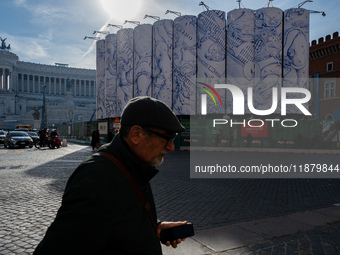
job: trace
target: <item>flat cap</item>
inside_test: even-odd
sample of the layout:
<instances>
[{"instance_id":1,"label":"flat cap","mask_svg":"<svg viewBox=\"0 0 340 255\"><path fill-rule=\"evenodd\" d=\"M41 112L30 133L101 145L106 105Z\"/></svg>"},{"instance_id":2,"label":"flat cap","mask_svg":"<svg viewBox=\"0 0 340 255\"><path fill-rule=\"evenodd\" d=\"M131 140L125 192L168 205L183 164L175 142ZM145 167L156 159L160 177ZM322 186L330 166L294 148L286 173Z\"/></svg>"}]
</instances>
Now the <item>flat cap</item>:
<instances>
[{"instance_id":1,"label":"flat cap","mask_svg":"<svg viewBox=\"0 0 340 255\"><path fill-rule=\"evenodd\" d=\"M144 96L133 98L129 101L123 110L121 117L121 126L129 126L138 125L144 127L155 127L163 129L167 131L180 133L186 130L181 124L176 116L172 110L161 101L150 97Z\"/></svg>"}]
</instances>

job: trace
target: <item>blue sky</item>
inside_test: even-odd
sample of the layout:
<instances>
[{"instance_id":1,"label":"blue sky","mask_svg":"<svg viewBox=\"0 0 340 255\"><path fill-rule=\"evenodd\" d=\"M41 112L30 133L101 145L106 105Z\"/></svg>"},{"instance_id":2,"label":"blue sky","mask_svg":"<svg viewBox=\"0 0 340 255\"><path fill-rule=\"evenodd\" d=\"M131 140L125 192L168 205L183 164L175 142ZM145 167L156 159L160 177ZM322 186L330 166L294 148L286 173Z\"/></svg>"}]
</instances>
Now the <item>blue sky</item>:
<instances>
[{"instance_id":1,"label":"blue sky","mask_svg":"<svg viewBox=\"0 0 340 255\"><path fill-rule=\"evenodd\" d=\"M16 53L21 61L31 62L52 65L56 63L65 63L72 67L88 68L95 69L95 49L93 40L82 40L86 36L93 36L94 31L103 30L117 33L117 28L106 28L107 23L121 25L126 20L133 20L151 24L155 21L151 19L143 19L145 14L171 19L177 17L172 14L165 15L166 10L176 11L182 14L197 15L206 9L199 5L200 0L173 0L167 1L157 0L1 0L0 5L0 38L7 38L6 43L11 45L11 52ZM321 14L310 14L310 41L333 33L340 30L339 0L314 0L304 4L303 8L316 11L323 11L327 14L324 18ZM269 5L284 10L298 6L304 0L273 0L269 4L268 0L242 0L241 7L256 10ZM228 12L239 7L236 0L205 0L204 3L212 9L216 9ZM124 27L133 27L133 25L124 25ZM104 38L105 34L100 36Z\"/></svg>"}]
</instances>

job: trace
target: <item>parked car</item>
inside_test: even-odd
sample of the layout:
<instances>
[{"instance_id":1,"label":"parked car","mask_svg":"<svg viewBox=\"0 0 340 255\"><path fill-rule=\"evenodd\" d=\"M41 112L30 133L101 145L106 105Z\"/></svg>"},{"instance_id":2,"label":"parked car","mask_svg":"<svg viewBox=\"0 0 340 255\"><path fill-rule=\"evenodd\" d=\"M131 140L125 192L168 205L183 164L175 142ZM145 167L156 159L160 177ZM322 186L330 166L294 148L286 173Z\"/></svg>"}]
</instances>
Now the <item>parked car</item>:
<instances>
[{"instance_id":1,"label":"parked car","mask_svg":"<svg viewBox=\"0 0 340 255\"><path fill-rule=\"evenodd\" d=\"M6 132L2 130L0 130L0 144L3 144L6 136Z\"/></svg>"},{"instance_id":2,"label":"parked car","mask_svg":"<svg viewBox=\"0 0 340 255\"><path fill-rule=\"evenodd\" d=\"M33 146L33 140L26 132L20 131L12 131L7 133L5 138L4 145L5 148L10 147L8 148L22 147L29 146L27 147L32 148Z\"/></svg>"},{"instance_id":3,"label":"parked car","mask_svg":"<svg viewBox=\"0 0 340 255\"><path fill-rule=\"evenodd\" d=\"M39 143L40 138L36 132L28 131L29 132L25 132L33 139L33 144L35 145L38 141Z\"/></svg>"}]
</instances>

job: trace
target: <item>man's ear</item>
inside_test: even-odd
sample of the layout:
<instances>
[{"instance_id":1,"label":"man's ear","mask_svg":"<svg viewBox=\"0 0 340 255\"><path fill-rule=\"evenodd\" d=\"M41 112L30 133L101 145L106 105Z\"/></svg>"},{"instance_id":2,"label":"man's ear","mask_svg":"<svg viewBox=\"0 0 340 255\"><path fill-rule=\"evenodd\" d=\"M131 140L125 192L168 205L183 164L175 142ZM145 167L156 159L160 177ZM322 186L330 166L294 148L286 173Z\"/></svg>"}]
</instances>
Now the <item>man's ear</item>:
<instances>
[{"instance_id":1,"label":"man's ear","mask_svg":"<svg viewBox=\"0 0 340 255\"><path fill-rule=\"evenodd\" d=\"M140 143L143 138L144 140L143 128L141 126L135 125L130 128L130 132L129 133L128 138L132 143L136 145Z\"/></svg>"}]
</instances>

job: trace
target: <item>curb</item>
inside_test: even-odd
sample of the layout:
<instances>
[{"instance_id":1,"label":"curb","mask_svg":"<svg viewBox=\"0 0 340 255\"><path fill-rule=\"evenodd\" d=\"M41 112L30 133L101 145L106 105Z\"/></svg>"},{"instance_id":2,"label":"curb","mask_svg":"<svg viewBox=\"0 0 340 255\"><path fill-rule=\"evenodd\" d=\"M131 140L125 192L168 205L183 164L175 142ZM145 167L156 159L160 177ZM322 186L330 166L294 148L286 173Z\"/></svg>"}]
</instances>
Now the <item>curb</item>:
<instances>
[{"instance_id":1,"label":"curb","mask_svg":"<svg viewBox=\"0 0 340 255\"><path fill-rule=\"evenodd\" d=\"M230 147L199 147L181 146L180 149L182 151L215 151L236 152L253 152L274 153L287 153L308 154L335 154L340 155L340 150L331 150L309 149L290 149L268 148L250 148L234 147L236 148Z\"/></svg>"}]
</instances>

